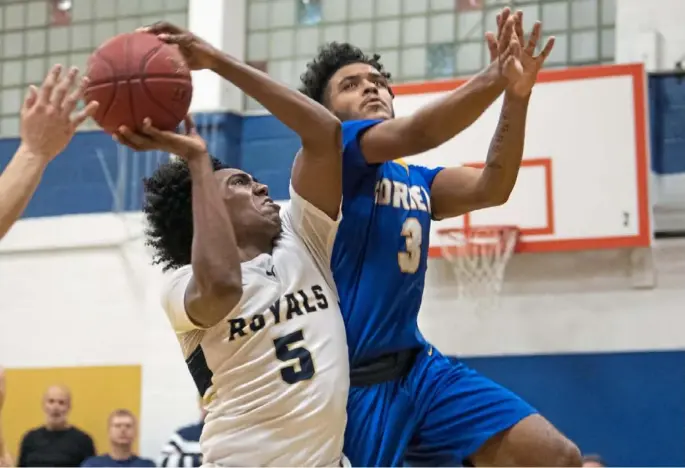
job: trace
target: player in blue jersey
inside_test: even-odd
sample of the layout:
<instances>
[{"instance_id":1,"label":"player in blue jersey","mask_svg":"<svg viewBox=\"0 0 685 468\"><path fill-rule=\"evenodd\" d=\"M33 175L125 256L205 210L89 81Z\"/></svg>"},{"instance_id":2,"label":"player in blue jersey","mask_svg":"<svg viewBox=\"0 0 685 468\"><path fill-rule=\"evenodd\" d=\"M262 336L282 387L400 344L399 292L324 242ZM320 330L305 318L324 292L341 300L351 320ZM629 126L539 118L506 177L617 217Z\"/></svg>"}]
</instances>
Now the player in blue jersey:
<instances>
[{"instance_id":1,"label":"player in blue jersey","mask_svg":"<svg viewBox=\"0 0 685 468\"><path fill-rule=\"evenodd\" d=\"M416 324L425 280L430 219L442 219L505 202L513 188L522 157L527 105L537 74L554 43L551 39L537 56L535 51L542 27L537 22L527 42L523 40L522 14L504 9L498 18L498 35L487 34L493 63L464 85L407 117L395 118L389 77L376 55L368 56L349 44L332 43L324 47L302 76L302 92L327 106L343 123L344 164L343 175L343 219L336 238L332 265L346 324L352 371L345 445L345 452L355 466L448 465L467 463L477 466L581 466L578 448L519 397L465 366L442 355L423 338ZM502 93L506 93L500 119L483 169L459 167L430 169L401 162L399 158L420 153L442 144L473 123Z\"/></svg>"}]
</instances>

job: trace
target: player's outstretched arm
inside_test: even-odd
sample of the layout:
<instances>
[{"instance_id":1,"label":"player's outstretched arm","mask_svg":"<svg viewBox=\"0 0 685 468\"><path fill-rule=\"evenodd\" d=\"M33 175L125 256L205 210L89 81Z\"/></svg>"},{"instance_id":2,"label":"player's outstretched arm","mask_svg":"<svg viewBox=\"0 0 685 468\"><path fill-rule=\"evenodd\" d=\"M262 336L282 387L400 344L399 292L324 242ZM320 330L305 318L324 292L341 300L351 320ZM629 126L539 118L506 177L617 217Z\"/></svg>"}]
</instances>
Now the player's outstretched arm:
<instances>
[{"instance_id":1,"label":"player's outstretched arm","mask_svg":"<svg viewBox=\"0 0 685 468\"><path fill-rule=\"evenodd\" d=\"M184 122L185 135L154 128L150 119L145 119L141 133L135 133L129 128L121 127L115 135L115 139L137 151L159 150L177 155L187 162L191 177L193 236L191 252L192 278L183 292L184 312L194 325L204 328L212 327L221 321L238 305L242 295L241 261L233 226L212 166L206 143L198 133L191 117L187 116Z\"/></svg>"},{"instance_id":2,"label":"player's outstretched arm","mask_svg":"<svg viewBox=\"0 0 685 468\"><path fill-rule=\"evenodd\" d=\"M515 36L519 42L522 50L520 57L521 74L519 79L513 80L507 88L499 121L491 143L484 168L480 169L465 167L444 169L436 175L431 188L432 210L434 219L441 219L458 216L470 211L502 204L506 202L515 184L523 155L526 119L530 95L540 69L554 46L554 38L550 38L539 55L534 54L541 35L542 24L536 21L527 44L524 40L522 23L518 21L516 27Z\"/></svg>"},{"instance_id":3,"label":"player's outstretched arm","mask_svg":"<svg viewBox=\"0 0 685 468\"><path fill-rule=\"evenodd\" d=\"M72 92L78 76L78 70L73 68L63 75L61 66L55 65L49 72L40 88L30 87L21 109L21 144L0 177L0 238L2 238L21 215L34 193L49 162L62 152L80 125L96 111L98 104L94 101L80 111L74 114L78 102L82 97L87 82L84 77L76 90Z\"/></svg>"},{"instance_id":4,"label":"player's outstretched arm","mask_svg":"<svg viewBox=\"0 0 685 468\"><path fill-rule=\"evenodd\" d=\"M520 19L520 15L511 15L510 8L504 8L498 18L498 38L491 33L486 34L492 57L492 63L480 73L455 90L423 107L410 116L386 120L368 129L360 139L361 150L367 163L380 163L421 153L437 147L446 142L475 122L482 114L503 92L510 80L515 79L521 73L517 67L518 41L513 40L516 23Z\"/></svg>"},{"instance_id":5,"label":"player's outstretched arm","mask_svg":"<svg viewBox=\"0 0 685 468\"><path fill-rule=\"evenodd\" d=\"M332 218L337 218L342 194L342 149L341 126L339 120L321 105L301 93L282 84L260 71L218 50L194 34L176 26L165 23L159 23L143 29L156 35L166 42L176 44L184 55L191 69L210 69L224 78L258 101L278 119L298 134L302 142L302 149L296 159L292 175L292 185L297 193Z\"/></svg>"}]
</instances>

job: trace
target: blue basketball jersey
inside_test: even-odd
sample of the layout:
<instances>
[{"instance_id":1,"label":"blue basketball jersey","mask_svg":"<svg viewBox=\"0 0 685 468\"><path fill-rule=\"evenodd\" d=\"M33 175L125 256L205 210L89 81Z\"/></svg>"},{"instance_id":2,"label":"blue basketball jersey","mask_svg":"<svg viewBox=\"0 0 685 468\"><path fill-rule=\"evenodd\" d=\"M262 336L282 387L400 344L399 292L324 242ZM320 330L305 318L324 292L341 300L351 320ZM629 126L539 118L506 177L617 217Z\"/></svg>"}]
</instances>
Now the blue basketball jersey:
<instances>
[{"instance_id":1,"label":"blue basketball jersey","mask_svg":"<svg viewBox=\"0 0 685 468\"><path fill-rule=\"evenodd\" d=\"M427 262L431 216L430 190L434 177L442 168L430 169L397 161L368 165L361 151L360 138L365 130L382 121L376 120L343 122L343 189L342 220L336 237L332 259L332 267L340 298L347 334L351 365L388 353L422 345L424 340L418 329L417 318L422 298Z\"/></svg>"}]
</instances>

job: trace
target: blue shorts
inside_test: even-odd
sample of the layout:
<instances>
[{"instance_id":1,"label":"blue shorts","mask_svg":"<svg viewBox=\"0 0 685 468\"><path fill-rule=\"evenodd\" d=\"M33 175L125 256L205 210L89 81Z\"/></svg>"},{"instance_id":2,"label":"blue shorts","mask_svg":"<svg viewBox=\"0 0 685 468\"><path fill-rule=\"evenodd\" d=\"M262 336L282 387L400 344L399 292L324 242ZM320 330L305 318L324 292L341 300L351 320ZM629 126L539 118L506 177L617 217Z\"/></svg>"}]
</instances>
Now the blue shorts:
<instances>
[{"instance_id":1,"label":"blue shorts","mask_svg":"<svg viewBox=\"0 0 685 468\"><path fill-rule=\"evenodd\" d=\"M527 416L536 413L535 409L514 394L459 362L449 359L430 346L426 346L418 355L410 372L402 379L364 387L351 387L347 407L348 415L344 452L354 466L451 466L460 465L480 448L491 437L511 427Z\"/></svg>"}]
</instances>

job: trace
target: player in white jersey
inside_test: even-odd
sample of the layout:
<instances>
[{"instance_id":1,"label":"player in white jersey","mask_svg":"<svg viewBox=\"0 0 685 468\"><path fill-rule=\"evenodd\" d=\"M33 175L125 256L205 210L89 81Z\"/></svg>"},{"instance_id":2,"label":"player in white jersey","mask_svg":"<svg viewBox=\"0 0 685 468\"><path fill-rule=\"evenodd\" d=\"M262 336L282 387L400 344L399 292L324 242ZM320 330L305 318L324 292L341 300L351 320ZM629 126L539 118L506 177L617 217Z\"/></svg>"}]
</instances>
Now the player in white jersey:
<instances>
[{"instance_id":1,"label":"player in white jersey","mask_svg":"<svg viewBox=\"0 0 685 468\"><path fill-rule=\"evenodd\" d=\"M241 170L225 167L208 155L205 143L187 120L185 135L155 130L148 122L139 135L122 127L118 140L137 150L159 149L179 155L183 161L165 163L145 182L146 200L144 209L150 226L148 234L158 262L170 272L163 296L163 306L177 334L190 370L209 410L200 441L205 465L232 466L341 466L349 379L348 356L345 332L329 264L341 203L342 166L340 122L320 105L262 73L223 54L191 34L176 28L169 42L176 41L193 69L209 68L233 82L257 100L300 136L303 145L294 163L290 188L291 201L282 209L268 197L268 188Z\"/></svg>"}]
</instances>

